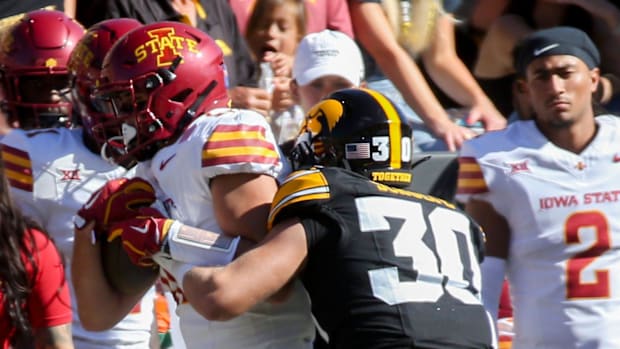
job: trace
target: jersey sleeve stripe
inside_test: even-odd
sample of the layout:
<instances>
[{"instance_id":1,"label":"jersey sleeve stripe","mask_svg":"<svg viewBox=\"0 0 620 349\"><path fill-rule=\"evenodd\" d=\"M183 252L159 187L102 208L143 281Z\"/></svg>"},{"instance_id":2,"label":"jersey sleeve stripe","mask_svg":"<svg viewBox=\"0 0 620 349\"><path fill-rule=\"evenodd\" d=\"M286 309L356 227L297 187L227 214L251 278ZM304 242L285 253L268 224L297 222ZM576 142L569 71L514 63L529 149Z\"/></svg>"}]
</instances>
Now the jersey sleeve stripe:
<instances>
[{"instance_id":1,"label":"jersey sleeve stripe","mask_svg":"<svg viewBox=\"0 0 620 349\"><path fill-rule=\"evenodd\" d=\"M329 186L327 181L323 174L317 170L309 170L292 173L282 185L276 194L272 203L272 206L268 221L268 226L271 227L274 220L278 213L285 207L291 204L308 200L328 199L330 196Z\"/></svg>"},{"instance_id":2,"label":"jersey sleeve stripe","mask_svg":"<svg viewBox=\"0 0 620 349\"><path fill-rule=\"evenodd\" d=\"M313 200L318 200L329 199L330 195L329 191L329 187L325 186L327 187L313 188L293 193L280 201L277 205L273 206L268 219L268 229L272 228L274 219L283 208L292 204L299 202Z\"/></svg>"},{"instance_id":3,"label":"jersey sleeve stripe","mask_svg":"<svg viewBox=\"0 0 620 349\"><path fill-rule=\"evenodd\" d=\"M475 158L469 157L461 157L459 160L459 171L457 183L457 194L474 194L487 192L488 189L480 167Z\"/></svg>"},{"instance_id":4,"label":"jersey sleeve stripe","mask_svg":"<svg viewBox=\"0 0 620 349\"><path fill-rule=\"evenodd\" d=\"M34 181L32 171L32 164L28 153L23 151L6 145L2 145L2 158L4 162L5 170L5 174L9 183L12 187L31 192L33 191L33 185Z\"/></svg>"},{"instance_id":5,"label":"jersey sleeve stripe","mask_svg":"<svg viewBox=\"0 0 620 349\"><path fill-rule=\"evenodd\" d=\"M17 165L30 168L31 166L31 161L28 153L22 150L15 148L9 146L4 143L1 148L2 150L2 157L5 162L10 162Z\"/></svg>"},{"instance_id":6,"label":"jersey sleeve stripe","mask_svg":"<svg viewBox=\"0 0 620 349\"><path fill-rule=\"evenodd\" d=\"M203 151L222 149L234 147L248 147L265 148L271 150L275 150L275 146L271 143L263 139L248 139L236 138L234 139L218 141L214 141L211 138L203 147Z\"/></svg>"},{"instance_id":7,"label":"jersey sleeve stripe","mask_svg":"<svg viewBox=\"0 0 620 349\"><path fill-rule=\"evenodd\" d=\"M259 125L235 124L237 125L218 125L213 132L208 141L204 144L202 154L202 165L203 167L244 162L249 162L272 165L277 163L281 160L274 144L265 138L265 128Z\"/></svg>"},{"instance_id":8,"label":"jersey sleeve stripe","mask_svg":"<svg viewBox=\"0 0 620 349\"><path fill-rule=\"evenodd\" d=\"M231 124L221 124L217 126L214 131L214 134L220 133L235 132L257 132L255 131L261 132L264 136L265 128L261 125L236 124L229 125Z\"/></svg>"},{"instance_id":9,"label":"jersey sleeve stripe","mask_svg":"<svg viewBox=\"0 0 620 349\"><path fill-rule=\"evenodd\" d=\"M238 163L245 162L275 165L280 161L278 153L270 149L255 147L232 147L211 151L203 150L202 162L202 166L205 167L217 165Z\"/></svg>"},{"instance_id":10,"label":"jersey sleeve stripe","mask_svg":"<svg viewBox=\"0 0 620 349\"><path fill-rule=\"evenodd\" d=\"M213 133L209 139L209 142L219 142L233 140L247 140L245 139L254 140L265 140L264 132L264 128L260 130L256 130L239 132L220 132L218 131Z\"/></svg>"}]
</instances>

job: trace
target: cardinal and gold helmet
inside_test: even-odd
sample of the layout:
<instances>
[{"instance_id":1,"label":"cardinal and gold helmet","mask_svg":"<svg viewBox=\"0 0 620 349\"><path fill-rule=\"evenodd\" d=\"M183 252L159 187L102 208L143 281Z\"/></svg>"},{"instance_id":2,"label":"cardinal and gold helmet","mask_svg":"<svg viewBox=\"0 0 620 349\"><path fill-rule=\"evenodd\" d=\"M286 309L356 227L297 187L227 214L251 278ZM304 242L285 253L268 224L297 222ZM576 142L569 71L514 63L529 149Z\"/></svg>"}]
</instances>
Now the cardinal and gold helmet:
<instances>
[{"instance_id":1,"label":"cardinal and gold helmet","mask_svg":"<svg viewBox=\"0 0 620 349\"><path fill-rule=\"evenodd\" d=\"M162 147L175 140L194 119L211 109L228 105L227 78L222 51L215 41L203 31L182 23L165 21L148 24L132 30L115 43L105 57L101 73L101 84L93 93L99 108L106 114L115 115L114 121L92 126L93 134L104 134L105 142L101 155L119 164L131 158L141 161L149 159ZM116 123L116 131L110 132Z\"/></svg>"},{"instance_id":2,"label":"cardinal and gold helmet","mask_svg":"<svg viewBox=\"0 0 620 349\"><path fill-rule=\"evenodd\" d=\"M18 21L3 30L0 42L0 79L4 96L3 109L8 114L9 122L18 122L20 128L28 129L61 126L70 126L72 108L71 103L65 100L62 95L70 87L67 66L70 54L84 34L84 28L61 11L49 10L35 10L27 13Z\"/></svg>"}]
</instances>

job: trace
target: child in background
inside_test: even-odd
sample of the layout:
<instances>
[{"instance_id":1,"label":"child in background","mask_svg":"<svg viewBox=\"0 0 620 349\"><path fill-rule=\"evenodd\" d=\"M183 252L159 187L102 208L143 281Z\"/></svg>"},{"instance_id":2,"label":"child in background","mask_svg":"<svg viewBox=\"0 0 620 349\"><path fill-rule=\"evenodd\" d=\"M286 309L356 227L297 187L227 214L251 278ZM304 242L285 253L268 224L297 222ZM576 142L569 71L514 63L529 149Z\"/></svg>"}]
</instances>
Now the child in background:
<instances>
[{"instance_id":1,"label":"child in background","mask_svg":"<svg viewBox=\"0 0 620 349\"><path fill-rule=\"evenodd\" d=\"M313 106L326 96L339 89L357 87L365 87L367 83L363 82L364 70L364 65L361 52L355 41L345 34L341 32L326 29L317 33L308 34L300 41L294 60L290 86L294 102L299 105L304 115ZM282 143L282 149L286 154L292 146L294 141ZM295 133L300 129L298 124Z\"/></svg>"},{"instance_id":2,"label":"child in background","mask_svg":"<svg viewBox=\"0 0 620 349\"><path fill-rule=\"evenodd\" d=\"M298 47L293 65L291 88L296 103L300 104L304 113L326 96L339 89L358 87L365 87L364 76L364 65L360 49L352 39L343 33L330 30L323 31L306 35L301 41Z\"/></svg>"},{"instance_id":3,"label":"child in background","mask_svg":"<svg viewBox=\"0 0 620 349\"><path fill-rule=\"evenodd\" d=\"M271 113L269 119L274 134L279 144L293 138L296 135L304 114L300 107L295 105L291 92L290 84L293 59L299 42L305 33L306 14L303 0L257 0L249 20L246 39L249 47L261 69L261 76L258 84L272 93Z\"/></svg>"}]
</instances>

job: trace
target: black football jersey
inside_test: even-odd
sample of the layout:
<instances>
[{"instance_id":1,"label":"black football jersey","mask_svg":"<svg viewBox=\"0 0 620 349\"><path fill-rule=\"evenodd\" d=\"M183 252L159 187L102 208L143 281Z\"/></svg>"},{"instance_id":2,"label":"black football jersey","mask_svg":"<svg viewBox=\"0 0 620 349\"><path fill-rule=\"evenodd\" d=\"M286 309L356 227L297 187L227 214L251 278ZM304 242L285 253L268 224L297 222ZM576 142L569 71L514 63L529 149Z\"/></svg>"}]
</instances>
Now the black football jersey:
<instances>
[{"instance_id":1,"label":"black football jersey","mask_svg":"<svg viewBox=\"0 0 620 349\"><path fill-rule=\"evenodd\" d=\"M353 172L338 168L315 168L292 173L282 185L273 202L269 220L270 227L290 217L300 218L307 236L308 248L307 263L300 276L311 298L313 312L319 324L329 334L330 348L491 348L492 338L491 322L480 301L481 277L479 265L483 255L483 235L478 225L465 214L446 201L430 196L390 187L371 181Z\"/></svg>"}]
</instances>

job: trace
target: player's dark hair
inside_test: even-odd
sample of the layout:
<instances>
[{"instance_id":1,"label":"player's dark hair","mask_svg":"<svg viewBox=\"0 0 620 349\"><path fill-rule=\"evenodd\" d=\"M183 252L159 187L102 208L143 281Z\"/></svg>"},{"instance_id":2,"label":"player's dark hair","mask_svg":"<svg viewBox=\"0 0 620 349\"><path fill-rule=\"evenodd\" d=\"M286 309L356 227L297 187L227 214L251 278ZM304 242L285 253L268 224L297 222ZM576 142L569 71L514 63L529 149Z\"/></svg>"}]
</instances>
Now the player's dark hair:
<instances>
[{"instance_id":1,"label":"player's dark hair","mask_svg":"<svg viewBox=\"0 0 620 349\"><path fill-rule=\"evenodd\" d=\"M3 295L4 310L8 316L12 331L10 342L13 348L30 348L33 343L32 329L27 311L26 302L34 284L38 271L34 258L37 253L37 248L31 228L43 231L36 224L23 216L21 212L15 205L11 197L4 167L4 162L0 157L0 288ZM26 263L33 269L29 279ZM30 253L22 253L26 250Z\"/></svg>"}]
</instances>

